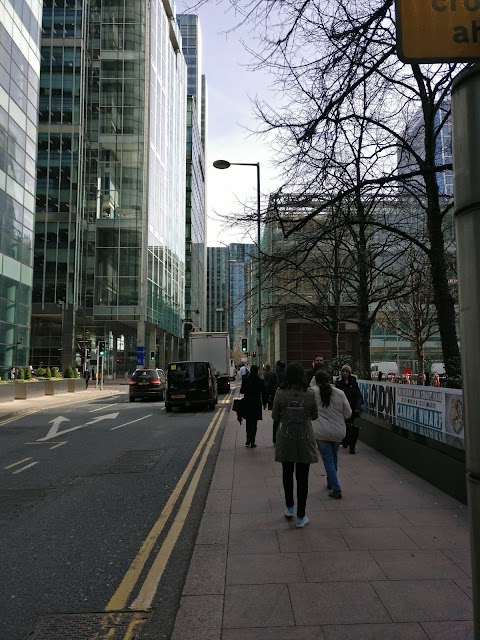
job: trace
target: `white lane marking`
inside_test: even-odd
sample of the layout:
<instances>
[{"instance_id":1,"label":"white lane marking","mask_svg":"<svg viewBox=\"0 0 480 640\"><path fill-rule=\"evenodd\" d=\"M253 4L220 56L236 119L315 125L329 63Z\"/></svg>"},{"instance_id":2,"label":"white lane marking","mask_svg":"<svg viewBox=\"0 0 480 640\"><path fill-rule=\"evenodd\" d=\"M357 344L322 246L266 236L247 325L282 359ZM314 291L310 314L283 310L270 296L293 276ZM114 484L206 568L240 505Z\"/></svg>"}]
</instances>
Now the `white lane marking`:
<instances>
[{"instance_id":1,"label":"white lane marking","mask_svg":"<svg viewBox=\"0 0 480 640\"><path fill-rule=\"evenodd\" d=\"M9 465L4 467L4 469L8 470L25 462L32 459L32 457L27 457Z\"/></svg>"},{"instance_id":2,"label":"white lane marking","mask_svg":"<svg viewBox=\"0 0 480 640\"><path fill-rule=\"evenodd\" d=\"M70 421L69 419L62 416L58 416L50 421L49 422L48 424L52 424L52 426L47 434L47 438L49 438L53 437L57 434L58 430L60 427L61 423L66 421Z\"/></svg>"},{"instance_id":3,"label":"white lane marking","mask_svg":"<svg viewBox=\"0 0 480 640\"><path fill-rule=\"evenodd\" d=\"M113 403L111 404L102 406L88 412L94 412L105 409L112 406L114 406L118 403Z\"/></svg>"},{"instance_id":4,"label":"white lane marking","mask_svg":"<svg viewBox=\"0 0 480 640\"><path fill-rule=\"evenodd\" d=\"M52 434L50 432L43 438L38 439L37 442L42 442L50 439L82 428L88 425L96 423L104 420L111 419L115 419L119 415L117 411L116 413L108 414L104 416L100 416L91 420L87 423L67 429L61 432L57 432Z\"/></svg>"},{"instance_id":5,"label":"white lane marking","mask_svg":"<svg viewBox=\"0 0 480 640\"><path fill-rule=\"evenodd\" d=\"M111 430L115 430L127 425L132 424L139 421L152 416L154 414L151 414L144 416L135 420L119 425L110 429Z\"/></svg>"},{"instance_id":6,"label":"white lane marking","mask_svg":"<svg viewBox=\"0 0 480 640\"><path fill-rule=\"evenodd\" d=\"M11 473L13 474L17 474L29 468L38 464L39 464L39 461L35 461L26 466L19 469Z\"/></svg>"}]
</instances>

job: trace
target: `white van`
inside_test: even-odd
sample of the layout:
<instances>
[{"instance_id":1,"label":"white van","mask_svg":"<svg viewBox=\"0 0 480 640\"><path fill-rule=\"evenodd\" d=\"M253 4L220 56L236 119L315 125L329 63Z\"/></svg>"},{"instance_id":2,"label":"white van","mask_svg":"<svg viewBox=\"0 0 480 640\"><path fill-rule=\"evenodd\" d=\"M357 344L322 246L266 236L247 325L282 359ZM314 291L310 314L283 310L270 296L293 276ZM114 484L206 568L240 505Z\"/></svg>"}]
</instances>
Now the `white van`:
<instances>
[{"instance_id":1,"label":"white van","mask_svg":"<svg viewBox=\"0 0 480 640\"><path fill-rule=\"evenodd\" d=\"M371 379L378 379L379 373L383 374L380 377L384 379L390 376L394 376L398 375L398 367L396 362L392 361L388 361L384 362L371 362Z\"/></svg>"}]
</instances>

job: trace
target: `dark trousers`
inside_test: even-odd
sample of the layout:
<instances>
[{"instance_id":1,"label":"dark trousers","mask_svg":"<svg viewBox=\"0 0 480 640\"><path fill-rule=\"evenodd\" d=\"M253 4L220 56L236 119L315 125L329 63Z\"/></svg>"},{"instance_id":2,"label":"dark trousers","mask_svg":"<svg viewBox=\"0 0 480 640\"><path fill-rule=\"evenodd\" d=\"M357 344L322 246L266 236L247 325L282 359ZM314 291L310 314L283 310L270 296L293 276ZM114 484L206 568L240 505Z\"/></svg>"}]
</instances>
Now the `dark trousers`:
<instances>
[{"instance_id":1,"label":"dark trousers","mask_svg":"<svg viewBox=\"0 0 480 640\"><path fill-rule=\"evenodd\" d=\"M257 431L257 424L258 420L253 418L246 418L246 436L247 442L252 443L250 444L255 443L255 439Z\"/></svg>"},{"instance_id":2,"label":"dark trousers","mask_svg":"<svg viewBox=\"0 0 480 640\"><path fill-rule=\"evenodd\" d=\"M359 427L355 426L354 422L351 420L346 420L346 435L342 443L343 447L348 447L352 450L354 450L358 439L359 433Z\"/></svg>"},{"instance_id":3,"label":"dark trousers","mask_svg":"<svg viewBox=\"0 0 480 640\"><path fill-rule=\"evenodd\" d=\"M293 483L293 476L295 471L296 482L297 486L297 517L302 519L305 515L305 510L308 493L308 481L310 464L306 463L299 463L287 462L282 464L283 470L283 484L285 495L285 500L287 508L294 506Z\"/></svg>"}]
</instances>

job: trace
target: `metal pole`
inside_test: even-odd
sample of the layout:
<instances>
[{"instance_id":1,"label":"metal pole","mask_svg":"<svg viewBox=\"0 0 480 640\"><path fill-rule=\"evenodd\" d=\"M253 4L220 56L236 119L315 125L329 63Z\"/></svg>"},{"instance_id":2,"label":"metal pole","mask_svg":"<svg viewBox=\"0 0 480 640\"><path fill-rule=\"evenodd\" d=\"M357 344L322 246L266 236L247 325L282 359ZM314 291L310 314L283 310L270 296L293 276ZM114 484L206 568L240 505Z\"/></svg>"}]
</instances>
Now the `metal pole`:
<instances>
[{"instance_id":1,"label":"metal pole","mask_svg":"<svg viewBox=\"0 0 480 640\"><path fill-rule=\"evenodd\" d=\"M480 357L480 334L478 320L480 316L480 186L476 172L480 162L480 127L477 120L480 109L480 65L476 65L457 76L452 85L452 121L455 210L459 296L463 394L464 404L467 496L469 512L472 578L472 594L474 618L474 640L480 640L480 428L480 407L478 401L478 390L473 372L477 370Z\"/></svg>"},{"instance_id":2,"label":"metal pole","mask_svg":"<svg viewBox=\"0 0 480 640\"><path fill-rule=\"evenodd\" d=\"M261 375L263 355L262 350L262 313L261 290L261 213L260 190L260 163L256 163L257 171L257 232L258 254L258 262L257 266L258 270L258 315L257 338L257 360Z\"/></svg>"}]
</instances>

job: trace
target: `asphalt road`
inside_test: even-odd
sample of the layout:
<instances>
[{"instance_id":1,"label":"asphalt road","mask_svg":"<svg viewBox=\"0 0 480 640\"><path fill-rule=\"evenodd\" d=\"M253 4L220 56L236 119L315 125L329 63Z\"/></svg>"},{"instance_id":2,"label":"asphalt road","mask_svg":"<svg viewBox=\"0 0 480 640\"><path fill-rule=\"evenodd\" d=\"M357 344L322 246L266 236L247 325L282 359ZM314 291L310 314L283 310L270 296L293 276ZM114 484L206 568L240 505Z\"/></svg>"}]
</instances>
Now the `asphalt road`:
<instances>
[{"instance_id":1,"label":"asphalt road","mask_svg":"<svg viewBox=\"0 0 480 640\"><path fill-rule=\"evenodd\" d=\"M115 397L98 399L87 404L58 407L16 419L0 426L0 639L77 640L85 638L169 638L174 621L225 423L225 404L218 405L215 411L165 413L164 403L147 401L130 403L125 392ZM175 537L174 519L176 514L183 525ZM154 562L157 557L164 566L160 573ZM105 612L126 612L116 618ZM189 505L187 494L189 487L193 496Z\"/></svg>"}]
</instances>

